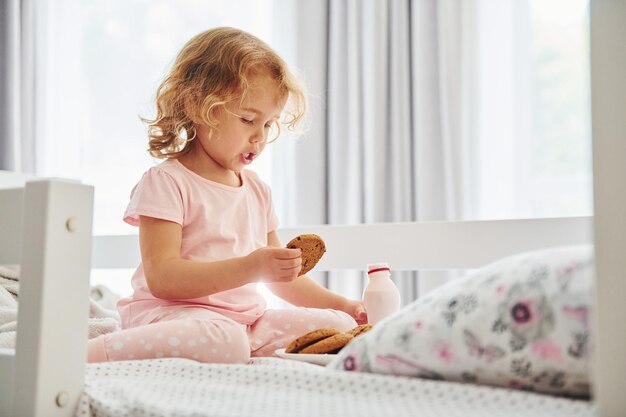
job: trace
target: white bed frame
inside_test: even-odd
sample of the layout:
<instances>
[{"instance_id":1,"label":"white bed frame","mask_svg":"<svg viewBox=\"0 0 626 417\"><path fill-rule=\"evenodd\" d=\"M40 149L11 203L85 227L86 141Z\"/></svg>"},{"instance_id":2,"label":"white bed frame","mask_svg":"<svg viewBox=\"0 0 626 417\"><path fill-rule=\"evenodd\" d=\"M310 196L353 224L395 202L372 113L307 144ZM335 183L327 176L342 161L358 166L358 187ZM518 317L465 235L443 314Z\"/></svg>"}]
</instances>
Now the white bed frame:
<instances>
[{"instance_id":1,"label":"white bed frame","mask_svg":"<svg viewBox=\"0 0 626 417\"><path fill-rule=\"evenodd\" d=\"M89 307L89 284L92 232L93 188L73 182L57 180L29 181L25 187L8 189L0 191L0 229L5 234L0 241L0 264L21 264L17 338L15 353L6 350L0 351L0 416L71 416L77 403L83 384L88 330L87 323ZM2 173L0 179L13 183L25 181L24 177Z\"/></svg>"},{"instance_id":2,"label":"white bed frame","mask_svg":"<svg viewBox=\"0 0 626 417\"><path fill-rule=\"evenodd\" d=\"M70 416L81 392L86 355L89 273L91 268L135 268L139 261L138 239L136 235L118 236L91 236L93 187L60 180L38 180L24 183L26 187L0 190L0 201L3 214L0 218L0 230L9 230L14 239L0 239L0 264L15 263L21 259L21 270L17 346L15 359L9 351L0 356L2 372L14 373L14 381L3 374L1 389L0 416L9 415L9 406L13 407L13 416ZM472 269L507 255L554 246L592 243L592 218L585 217L541 219L418 223L394 223L344 226L318 226L279 230L281 241L287 241L298 234L315 233L324 237L328 251L315 269L319 271L364 269L367 263L385 260L396 270ZM0 182L8 177L14 182L17 176L0 172Z\"/></svg>"},{"instance_id":3,"label":"white bed frame","mask_svg":"<svg viewBox=\"0 0 626 417\"><path fill-rule=\"evenodd\" d=\"M299 233L318 233L324 237L329 250L317 270L362 269L367 262L385 260L396 269L412 270L433 269L470 269L506 255L538 248L595 242L596 256L596 302L594 322L594 400L602 417L626 416L626 397L623 386L626 381L626 327L623 323L626 316L626 195L626 119L624 112L626 105L626 49L621 45L626 36L626 2L615 0L594 0L592 4L592 73L594 180L595 217L446 223L403 223L345 226L322 226L280 231L282 241ZM0 351L0 416L72 416L83 386L87 336L88 280L90 268L136 267L139 257L136 236L91 238L93 189L89 186L57 180L28 181L27 177L0 172L0 185L15 187L0 191L0 264L17 263L22 265L16 355L11 351Z\"/></svg>"}]
</instances>

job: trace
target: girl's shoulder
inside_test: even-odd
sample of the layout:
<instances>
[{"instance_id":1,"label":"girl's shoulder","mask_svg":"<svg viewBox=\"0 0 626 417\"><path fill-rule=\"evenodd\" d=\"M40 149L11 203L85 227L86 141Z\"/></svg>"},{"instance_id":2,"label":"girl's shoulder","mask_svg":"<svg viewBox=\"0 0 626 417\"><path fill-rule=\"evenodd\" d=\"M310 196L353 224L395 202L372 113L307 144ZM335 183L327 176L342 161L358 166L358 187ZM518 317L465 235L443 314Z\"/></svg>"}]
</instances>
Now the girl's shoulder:
<instances>
[{"instance_id":1,"label":"girl's shoulder","mask_svg":"<svg viewBox=\"0 0 626 417\"><path fill-rule=\"evenodd\" d=\"M164 173L171 176L179 176L183 173L181 168L183 167L181 163L174 159L167 159L154 166L148 169L147 173Z\"/></svg>"},{"instance_id":2,"label":"girl's shoulder","mask_svg":"<svg viewBox=\"0 0 626 417\"><path fill-rule=\"evenodd\" d=\"M193 176L189 174L189 170L184 167L180 162L175 159L168 159L148 169L144 175L144 177L150 177L154 180L158 180L179 183L185 183L193 180Z\"/></svg>"},{"instance_id":3,"label":"girl's shoulder","mask_svg":"<svg viewBox=\"0 0 626 417\"><path fill-rule=\"evenodd\" d=\"M134 187L131 192L131 196L142 191L149 192L163 191L167 190L178 193L185 189L187 189L191 179L181 168L182 164L175 160L165 160L157 165L153 166L146 170L139 181Z\"/></svg>"}]
</instances>

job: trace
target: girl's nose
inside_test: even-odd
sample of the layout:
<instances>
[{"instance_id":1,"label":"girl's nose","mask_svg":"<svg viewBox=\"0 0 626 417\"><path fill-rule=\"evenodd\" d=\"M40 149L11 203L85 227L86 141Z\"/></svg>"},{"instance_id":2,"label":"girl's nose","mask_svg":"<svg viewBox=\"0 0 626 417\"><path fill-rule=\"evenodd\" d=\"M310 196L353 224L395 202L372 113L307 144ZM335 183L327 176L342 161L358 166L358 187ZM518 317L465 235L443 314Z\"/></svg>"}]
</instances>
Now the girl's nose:
<instances>
[{"instance_id":1,"label":"girl's nose","mask_svg":"<svg viewBox=\"0 0 626 417\"><path fill-rule=\"evenodd\" d=\"M265 129L260 129L262 130L257 130L250 138L250 142L253 143L262 143L266 141L266 137L265 136L266 134Z\"/></svg>"}]
</instances>

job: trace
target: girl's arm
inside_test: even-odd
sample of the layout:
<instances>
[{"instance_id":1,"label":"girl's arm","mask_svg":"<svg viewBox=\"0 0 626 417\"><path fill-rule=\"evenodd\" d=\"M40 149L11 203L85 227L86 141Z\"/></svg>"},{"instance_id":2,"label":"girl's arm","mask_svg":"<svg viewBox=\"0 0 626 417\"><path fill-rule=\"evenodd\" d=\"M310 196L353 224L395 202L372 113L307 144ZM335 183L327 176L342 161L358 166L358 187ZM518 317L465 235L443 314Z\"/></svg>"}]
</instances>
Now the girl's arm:
<instances>
[{"instance_id":1,"label":"girl's arm","mask_svg":"<svg viewBox=\"0 0 626 417\"><path fill-rule=\"evenodd\" d=\"M140 215L139 224L139 233L141 256L148 287L155 297L165 299L188 299L201 297L242 286L246 284L259 281L270 282L289 282L295 279L301 266L300 249L272 248L268 247L259 249L246 256L212 262L193 261L180 258L180 251L182 240L182 227L177 223Z\"/></svg>"},{"instance_id":2,"label":"girl's arm","mask_svg":"<svg viewBox=\"0 0 626 417\"><path fill-rule=\"evenodd\" d=\"M353 300L348 299L325 288L310 278L305 275L301 275L294 280L289 282L273 283L266 283L266 285L273 293L291 304L302 307L321 308L328 308L343 311L351 315L360 324L367 322L367 317L361 301ZM281 248L282 246L275 231L268 234L268 246Z\"/></svg>"}]
</instances>

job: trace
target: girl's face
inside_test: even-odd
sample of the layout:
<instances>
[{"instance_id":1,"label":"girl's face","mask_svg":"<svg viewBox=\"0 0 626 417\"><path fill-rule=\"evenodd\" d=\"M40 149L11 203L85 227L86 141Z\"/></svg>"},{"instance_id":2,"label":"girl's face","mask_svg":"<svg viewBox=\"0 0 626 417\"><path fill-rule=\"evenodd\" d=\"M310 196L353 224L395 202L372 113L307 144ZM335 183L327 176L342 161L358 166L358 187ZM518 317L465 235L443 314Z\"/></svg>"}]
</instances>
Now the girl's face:
<instances>
[{"instance_id":1,"label":"girl's face","mask_svg":"<svg viewBox=\"0 0 626 417\"><path fill-rule=\"evenodd\" d=\"M211 180L234 186L240 186L239 172L253 161L263 150L267 142L271 127L279 118L286 101L279 93L276 82L265 74L250 78L250 86L247 97L241 102L230 103L217 113L218 128L212 131L208 125L196 125L197 136L190 152L181 158L181 162L200 175Z\"/></svg>"}]
</instances>

